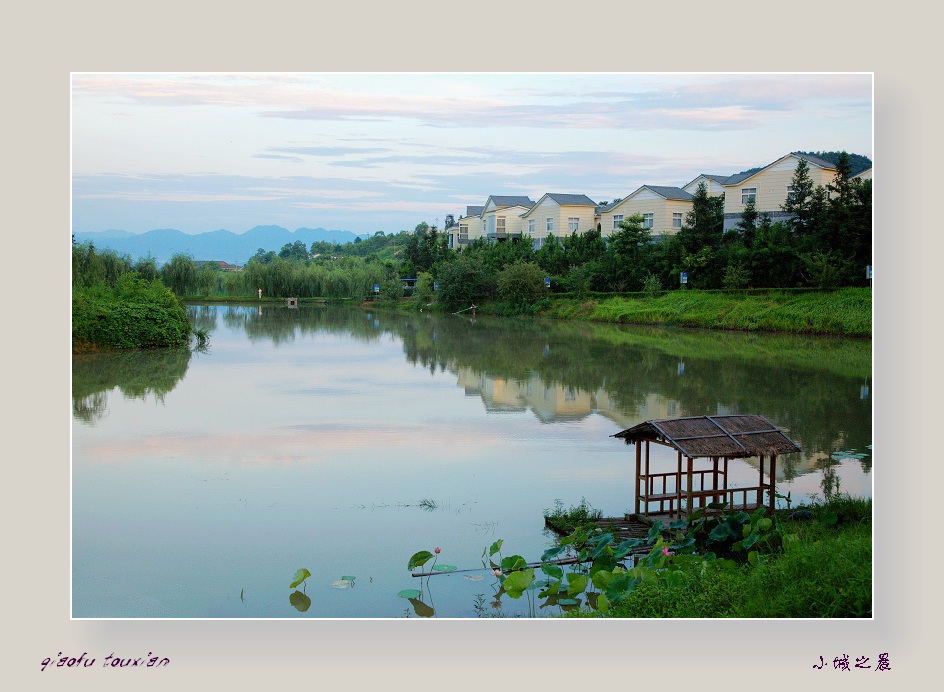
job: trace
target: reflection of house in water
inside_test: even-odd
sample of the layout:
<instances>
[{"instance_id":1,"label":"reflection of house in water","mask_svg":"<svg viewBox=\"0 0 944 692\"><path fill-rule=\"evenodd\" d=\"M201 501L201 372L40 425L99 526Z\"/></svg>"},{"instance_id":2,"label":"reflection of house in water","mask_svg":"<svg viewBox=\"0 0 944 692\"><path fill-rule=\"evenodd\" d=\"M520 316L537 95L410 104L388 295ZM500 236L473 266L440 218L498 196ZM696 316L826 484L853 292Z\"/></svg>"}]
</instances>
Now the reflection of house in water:
<instances>
[{"instance_id":1,"label":"reflection of house in water","mask_svg":"<svg viewBox=\"0 0 944 692\"><path fill-rule=\"evenodd\" d=\"M547 386L535 373L527 380L498 378L479 373L469 368L461 367L456 372L459 385L463 387L467 396L480 396L488 412L530 411L544 423L581 419L594 414L602 415L625 428L644 420L675 415L680 407L677 401L667 399L654 393L648 394L644 402L630 410L615 403L602 387L593 392L556 383Z\"/></svg>"}]
</instances>

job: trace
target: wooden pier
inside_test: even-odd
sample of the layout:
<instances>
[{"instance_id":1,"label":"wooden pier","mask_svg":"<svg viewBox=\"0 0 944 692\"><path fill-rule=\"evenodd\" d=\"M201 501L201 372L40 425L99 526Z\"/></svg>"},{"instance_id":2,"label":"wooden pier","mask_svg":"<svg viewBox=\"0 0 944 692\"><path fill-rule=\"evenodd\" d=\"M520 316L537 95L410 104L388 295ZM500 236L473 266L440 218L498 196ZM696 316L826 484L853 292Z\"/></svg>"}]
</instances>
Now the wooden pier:
<instances>
[{"instance_id":1,"label":"wooden pier","mask_svg":"<svg viewBox=\"0 0 944 692\"><path fill-rule=\"evenodd\" d=\"M628 539L639 539L644 542L631 551L631 555L647 555L651 550L651 546L645 542L651 529L652 523L643 520L632 514L627 514L622 517L601 518L589 521L606 533L612 533L614 537L613 544L617 544ZM568 535L570 532L560 528L545 518L545 524L546 528L561 536ZM663 528L668 529L668 521L663 521Z\"/></svg>"}]
</instances>

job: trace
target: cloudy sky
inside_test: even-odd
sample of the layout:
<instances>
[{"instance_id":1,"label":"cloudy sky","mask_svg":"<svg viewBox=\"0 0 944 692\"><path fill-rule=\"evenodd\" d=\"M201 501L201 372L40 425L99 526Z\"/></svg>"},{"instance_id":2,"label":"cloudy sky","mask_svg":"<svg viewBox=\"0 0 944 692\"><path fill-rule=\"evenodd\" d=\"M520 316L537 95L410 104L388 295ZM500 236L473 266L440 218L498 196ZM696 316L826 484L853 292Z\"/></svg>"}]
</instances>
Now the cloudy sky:
<instances>
[{"instance_id":1,"label":"cloudy sky","mask_svg":"<svg viewBox=\"0 0 944 692\"><path fill-rule=\"evenodd\" d=\"M446 214L462 215L467 205L482 205L490 194L527 195L536 201L546 192L585 194L599 202L625 196L643 184L683 186L701 173L731 174L770 163L790 151L844 150L872 158L872 74L633 74L629 73L503 74L284 73L206 74L73 73L72 82L73 231L178 229L191 234L223 229L241 233L258 224L348 230L363 234L411 229L421 221L442 224Z\"/></svg>"}]
</instances>

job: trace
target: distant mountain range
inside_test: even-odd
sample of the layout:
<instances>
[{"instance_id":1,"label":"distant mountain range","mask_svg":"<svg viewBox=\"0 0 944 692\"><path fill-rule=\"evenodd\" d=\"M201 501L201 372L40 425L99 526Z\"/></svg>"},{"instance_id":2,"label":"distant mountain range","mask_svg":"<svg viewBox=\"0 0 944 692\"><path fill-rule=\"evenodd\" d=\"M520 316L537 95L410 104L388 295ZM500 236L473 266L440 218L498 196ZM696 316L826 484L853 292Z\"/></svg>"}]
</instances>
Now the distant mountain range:
<instances>
[{"instance_id":1,"label":"distant mountain range","mask_svg":"<svg viewBox=\"0 0 944 692\"><path fill-rule=\"evenodd\" d=\"M310 247L313 242L322 241L344 244L356 240L357 234L348 231L300 228L294 232L277 225L255 226L240 235L227 230L220 230L198 234L187 234L175 229L158 229L139 234L121 230L110 230L99 232L74 233L76 243L92 242L96 248L109 249L132 256L133 261L151 255L159 266L165 263L178 253L187 254L197 261L224 261L234 264L244 265L260 248L277 252L285 245L300 240Z\"/></svg>"}]
</instances>

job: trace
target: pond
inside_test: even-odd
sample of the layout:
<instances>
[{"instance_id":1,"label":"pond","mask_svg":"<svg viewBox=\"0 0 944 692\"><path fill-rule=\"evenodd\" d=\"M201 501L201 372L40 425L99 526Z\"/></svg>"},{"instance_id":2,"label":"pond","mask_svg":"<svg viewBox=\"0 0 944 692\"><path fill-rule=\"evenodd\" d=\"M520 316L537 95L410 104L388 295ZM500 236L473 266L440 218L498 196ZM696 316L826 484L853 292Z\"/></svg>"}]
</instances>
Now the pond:
<instances>
[{"instance_id":1,"label":"pond","mask_svg":"<svg viewBox=\"0 0 944 692\"><path fill-rule=\"evenodd\" d=\"M73 356L72 613L75 618L358 618L523 616L560 614L560 607L544 608L531 597L494 599L499 586L481 558L486 547L502 539L502 555L518 554L533 562L555 541L543 525L546 509L587 502L608 517L633 509L634 448L610 436L643 420L690 415L757 412L782 428L804 451L778 459L778 490L795 504L834 491L871 497L871 341L696 331L444 315L413 315L328 306L189 306L193 326L211 332L205 352L160 351ZM406 568L412 554L440 547L437 561L461 570L420 580ZM758 476L752 461L734 460L731 485ZM302 567L312 574L299 587L288 586ZM412 588L423 592L413 602L397 594Z\"/></svg>"}]
</instances>

